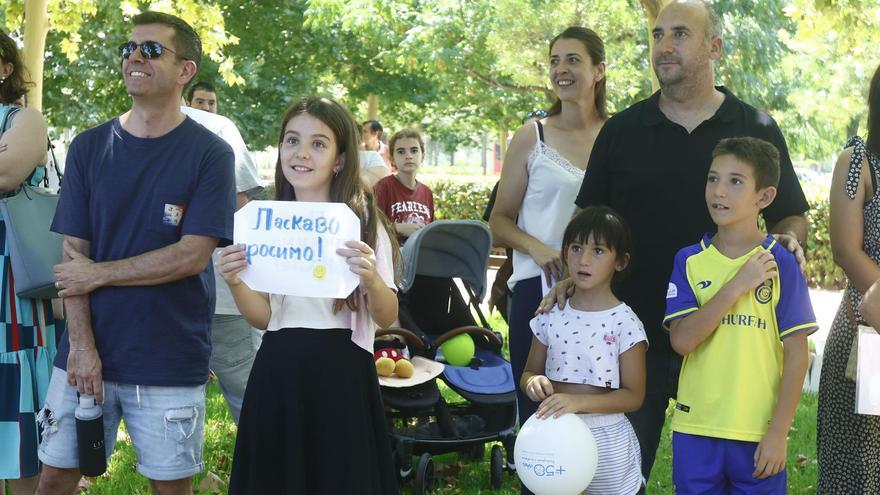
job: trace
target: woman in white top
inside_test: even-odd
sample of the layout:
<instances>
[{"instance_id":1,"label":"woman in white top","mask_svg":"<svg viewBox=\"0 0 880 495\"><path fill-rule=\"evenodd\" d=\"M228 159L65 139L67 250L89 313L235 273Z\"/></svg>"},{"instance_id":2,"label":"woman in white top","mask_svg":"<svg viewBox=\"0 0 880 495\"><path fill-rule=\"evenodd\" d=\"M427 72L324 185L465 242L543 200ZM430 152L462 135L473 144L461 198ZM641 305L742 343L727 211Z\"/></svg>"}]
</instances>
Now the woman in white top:
<instances>
[{"instance_id":1,"label":"woman in white top","mask_svg":"<svg viewBox=\"0 0 880 495\"><path fill-rule=\"evenodd\" d=\"M520 128L514 135L505 159L497 199L489 222L496 243L513 248L513 274L508 282L512 292L509 311L511 361L515 378L519 380L524 368L531 341L530 320L534 315L543 293L562 277L563 267L560 251L563 231L576 209L574 204L595 139L606 119L604 43L594 31L580 27L569 27L550 42L550 80L558 98L546 118ZM518 389L519 416L521 424L535 411L537 405Z\"/></svg>"}]
</instances>

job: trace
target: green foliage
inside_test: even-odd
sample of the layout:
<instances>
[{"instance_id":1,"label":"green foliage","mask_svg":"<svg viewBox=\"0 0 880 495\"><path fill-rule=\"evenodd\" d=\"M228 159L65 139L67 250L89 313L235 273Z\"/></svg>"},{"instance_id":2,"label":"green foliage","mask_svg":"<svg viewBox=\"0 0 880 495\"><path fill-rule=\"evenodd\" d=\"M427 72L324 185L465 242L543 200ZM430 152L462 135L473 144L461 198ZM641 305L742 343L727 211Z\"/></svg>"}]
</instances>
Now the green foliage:
<instances>
[{"instance_id":1,"label":"green foliage","mask_svg":"<svg viewBox=\"0 0 880 495\"><path fill-rule=\"evenodd\" d=\"M57 128L81 131L122 113L131 106L119 71L120 63L116 47L128 38L131 30L130 18L142 10L153 9L177 15L192 25L202 39L205 63L214 65L212 71L228 85L240 84L244 81L235 70L232 58L223 53L225 49L239 41L225 29L224 16L216 2L205 0L184 0L141 2L130 0L48 0L49 30L46 40L44 76L44 100L43 111L51 125ZM3 21L14 37L20 37L23 12L21 3L17 1L0 8Z\"/></svg>"},{"instance_id":2,"label":"green foliage","mask_svg":"<svg viewBox=\"0 0 880 495\"><path fill-rule=\"evenodd\" d=\"M880 4L875 0L791 0L786 2L784 13L798 27L794 33L780 32L780 38L791 50L777 71L783 74L790 108L778 116L794 155L830 162L848 137L864 129L867 113L867 94L868 84L880 57Z\"/></svg>"},{"instance_id":3,"label":"green foliage","mask_svg":"<svg viewBox=\"0 0 880 495\"><path fill-rule=\"evenodd\" d=\"M468 181L458 181L446 179L425 180L425 182L432 190L434 198L436 219L440 220L447 219L459 219L482 220L484 212L488 203L493 183L488 183Z\"/></svg>"},{"instance_id":4,"label":"green foliage","mask_svg":"<svg viewBox=\"0 0 880 495\"><path fill-rule=\"evenodd\" d=\"M612 0L562 3L549 0L445 0L430 2L419 0L292 0L288 2L254 2L242 0L49 0L50 31L47 39L44 107L52 126L79 131L126 110L130 104L119 75L114 47L128 35L127 21L136 10L150 7L176 13L193 23L202 36L207 54L198 77L216 84L220 94L220 111L237 121L250 147L260 149L274 142L279 116L296 97L310 93L327 94L345 103L359 119L365 118L367 95L379 96L380 118L389 130L410 126L421 128L448 152L473 142L483 133L516 129L526 111L548 106L553 98L547 75L548 40L570 24L593 27L606 41L609 110L619 111L651 93L646 0ZM793 157L827 163L846 137L865 125L867 83L880 56L880 4L875 0L716 0L712 2L724 21L725 54L716 64L717 80L748 102L774 116L781 125ZM24 0L8 0L0 9L0 22L20 40Z\"/></svg>"},{"instance_id":5,"label":"green foliage","mask_svg":"<svg viewBox=\"0 0 880 495\"><path fill-rule=\"evenodd\" d=\"M808 226L808 237L806 249L807 262L803 271L809 286L825 289L841 289L845 287L846 277L842 269L834 262L831 247L829 226L830 222L830 206L827 194L823 197L810 197L811 210L807 214Z\"/></svg>"}]
</instances>

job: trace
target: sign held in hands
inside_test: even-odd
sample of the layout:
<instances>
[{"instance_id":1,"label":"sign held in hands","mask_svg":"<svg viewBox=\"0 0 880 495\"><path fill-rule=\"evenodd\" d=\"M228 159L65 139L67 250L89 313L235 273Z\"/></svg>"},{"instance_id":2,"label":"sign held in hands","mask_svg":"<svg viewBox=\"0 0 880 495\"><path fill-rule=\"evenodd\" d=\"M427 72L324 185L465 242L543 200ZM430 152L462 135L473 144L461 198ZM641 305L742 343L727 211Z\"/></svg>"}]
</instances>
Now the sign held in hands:
<instances>
[{"instance_id":1,"label":"sign held in hands","mask_svg":"<svg viewBox=\"0 0 880 495\"><path fill-rule=\"evenodd\" d=\"M270 293L319 298L345 298L356 288L360 277L350 271L345 259L336 253L348 240L360 240L360 223L358 218L344 203L285 201L252 201L235 213L234 242L245 246L248 265L238 276L253 290Z\"/></svg>"}]
</instances>

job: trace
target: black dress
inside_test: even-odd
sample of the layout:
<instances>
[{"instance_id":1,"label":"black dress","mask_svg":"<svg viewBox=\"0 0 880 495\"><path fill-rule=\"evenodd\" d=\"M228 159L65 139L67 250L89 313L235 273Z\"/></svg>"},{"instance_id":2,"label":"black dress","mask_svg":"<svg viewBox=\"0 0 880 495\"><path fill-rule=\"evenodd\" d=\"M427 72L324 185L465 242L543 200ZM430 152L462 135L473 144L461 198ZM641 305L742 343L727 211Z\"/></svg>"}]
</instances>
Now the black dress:
<instances>
[{"instance_id":1,"label":"black dress","mask_svg":"<svg viewBox=\"0 0 880 495\"><path fill-rule=\"evenodd\" d=\"M252 369L243 403L229 488L229 494L276 494L398 494L397 481L379 388L372 355L352 342L350 330L289 328L266 333Z\"/></svg>"},{"instance_id":2,"label":"black dress","mask_svg":"<svg viewBox=\"0 0 880 495\"><path fill-rule=\"evenodd\" d=\"M880 416L860 415L855 413L855 383L844 376L852 342L857 330L857 322L849 321L845 305L849 299L845 297L835 317L825 348L820 381L817 420L817 440L819 472L817 494L880 494ZM876 263L880 264L880 196L875 192L874 197L864 207L864 252ZM854 198L865 155L875 178L880 170L880 162L859 137L853 137L846 146L854 146L846 188L849 197ZM857 306L863 295L849 283L845 291L853 306L853 314L861 321Z\"/></svg>"}]
</instances>

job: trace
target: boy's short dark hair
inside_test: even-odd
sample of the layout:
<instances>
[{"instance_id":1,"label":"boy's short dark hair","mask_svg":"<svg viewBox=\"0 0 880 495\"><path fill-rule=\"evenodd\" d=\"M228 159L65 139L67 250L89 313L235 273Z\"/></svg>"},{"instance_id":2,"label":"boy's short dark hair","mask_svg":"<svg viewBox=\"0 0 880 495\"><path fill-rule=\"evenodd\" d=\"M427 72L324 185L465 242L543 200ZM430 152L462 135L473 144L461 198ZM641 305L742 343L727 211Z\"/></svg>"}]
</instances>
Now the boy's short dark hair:
<instances>
[{"instance_id":1,"label":"boy's short dark hair","mask_svg":"<svg viewBox=\"0 0 880 495\"><path fill-rule=\"evenodd\" d=\"M192 103L194 96L195 91L199 91L199 90L216 94L217 93L213 85L207 82L203 81L199 81L190 87L187 92L186 99L187 103Z\"/></svg>"},{"instance_id":2,"label":"boy's short dark hair","mask_svg":"<svg viewBox=\"0 0 880 495\"><path fill-rule=\"evenodd\" d=\"M757 190L769 187L777 187L780 176L780 153L774 145L764 140L750 137L724 138L717 144L712 153L713 160L719 156L726 155L732 155L742 162L749 164L753 168Z\"/></svg>"},{"instance_id":3,"label":"boy's short dark hair","mask_svg":"<svg viewBox=\"0 0 880 495\"><path fill-rule=\"evenodd\" d=\"M135 15L132 19L132 25L136 26L150 24L161 24L172 28L175 32L173 39L174 49L178 57L195 62L197 68L201 65L202 53L202 46L200 38L193 28L183 20L176 16L160 12L150 11L145 11Z\"/></svg>"},{"instance_id":4,"label":"boy's short dark hair","mask_svg":"<svg viewBox=\"0 0 880 495\"><path fill-rule=\"evenodd\" d=\"M612 280L612 289L616 294L620 283L627 274L631 265L634 246L631 231L627 223L619 213L610 207L601 205L587 207L572 218L565 230L563 236L561 253L563 262L567 263L567 252L571 244L579 242L586 242L591 234L596 242L602 242L605 246L614 250L618 259L628 254L631 262L621 271L615 271Z\"/></svg>"}]
</instances>

